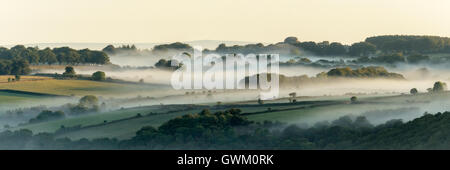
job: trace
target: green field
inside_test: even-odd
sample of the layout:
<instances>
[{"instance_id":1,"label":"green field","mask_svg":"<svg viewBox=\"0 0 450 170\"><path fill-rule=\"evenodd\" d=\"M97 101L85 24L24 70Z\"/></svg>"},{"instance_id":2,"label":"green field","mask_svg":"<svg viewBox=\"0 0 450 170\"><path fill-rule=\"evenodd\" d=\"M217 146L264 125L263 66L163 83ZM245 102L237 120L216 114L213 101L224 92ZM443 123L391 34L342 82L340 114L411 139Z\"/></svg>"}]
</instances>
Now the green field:
<instances>
[{"instance_id":1,"label":"green field","mask_svg":"<svg viewBox=\"0 0 450 170\"><path fill-rule=\"evenodd\" d=\"M204 105L201 107L210 107L211 112L233 108L240 108L249 120L257 121L261 122L267 120L288 123L301 123L311 124L318 121L329 120L333 120L345 115L357 115L366 112L375 111L381 109L394 109L413 107L423 105L432 100L437 100L448 101L450 97L449 93L437 95L418 95L414 96L410 95L382 96L360 96L358 100L361 103L353 104L348 103L348 96L332 97L299 97L297 103L292 104L286 103L287 99L281 99L272 101L262 105L258 105L255 101L228 103L217 108L210 105ZM68 137L74 139L86 138L90 139L102 137L111 137L123 139L132 137L136 131L145 126L152 126L157 127L163 123L175 117L190 113L198 113L203 109L197 108L191 108L187 105L167 106L151 106L122 109L103 113L93 114L53 121L25 125L13 128L13 130L22 129L29 129L36 133L41 132L54 132L62 126L67 127L71 127L79 125L83 128L68 132L62 133L57 137ZM137 114L141 114L141 117L136 117ZM272 109L269 112L268 108Z\"/></svg>"},{"instance_id":2,"label":"green field","mask_svg":"<svg viewBox=\"0 0 450 170\"><path fill-rule=\"evenodd\" d=\"M25 91L6 90L0 89L0 110L10 109L11 108L15 108L26 107L33 103L38 103L45 104L52 99L58 98L57 100L61 101L65 101L70 100L66 97L67 98L63 99L65 97L59 97L54 95L35 93L23 92ZM0 114L2 114L1 111Z\"/></svg>"},{"instance_id":3,"label":"green field","mask_svg":"<svg viewBox=\"0 0 450 170\"><path fill-rule=\"evenodd\" d=\"M175 117L190 113L198 113L203 109L187 109L182 107L178 108L172 107L160 108L160 106L150 106L146 107L142 107L119 110L103 113L65 119L21 126L14 128L15 130L20 129L29 129L36 133L43 132L54 132L62 126L69 127L80 125L84 127L88 126L97 125L72 132L62 134L58 137L67 137L75 139L85 138L92 139L92 138L105 137L128 138L133 136L135 132L144 126L152 126L157 127L163 123ZM211 112L233 108L240 108L244 114L252 114L247 116L250 120L259 121L269 120L276 121L281 121L290 123L294 120L309 116L311 114L320 114L327 110L333 111L335 106L344 108L348 106L336 105L331 105L321 106L314 101L303 104L302 103L286 105L283 98L278 101L281 105L277 105L276 101L270 102L272 104L258 105L249 101L245 104L241 103L228 105L224 108L210 108ZM135 116L139 113L144 116L121 121L117 121L118 120L130 118ZM145 115L151 112L161 114L145 116ZM265 113L269 107L275 111ZM173 113L164 113L172 109ZM315 99L321 100L320 97ZM290 110L288 111L280 111L282 110ZM316 107L310 107L317 105ZM117 122L111 122L116 120Z\"/></svg>"},{"instance_id":4,"label":"green field","mask_svg":"<svg viewBox=\"0 0 450 170\"><path fill-rule=\"evenodd\" d=\"M176 112L168 114L163 114L151 116L146 116L138 118L130 119L125 121L121 121L107 124L93 127L86 128L73 132L65 133L57 137L67 137L73 139L78 139L85 138L90 139L106 137L111 137L121 139L125 139L133 137L138 130L145 126L149 126L158 127L163 123L178 116L181 116L185 114L191 112L182 111L178 111L180 112ZM192 113L197 113L201 110L195 110L197 111L192 111Z\"/></svg>"},{"instance_id":5,"label":"green field","mask_svg":"<svg viewBox=\"0 0 450 170\"><path fill-rule=\"evenodd\" d=\"M41 98L41 96L32 95L24 94L15 93L5 92L0 91L0 103L13 103L25 100L36 100Z\"/></svg>"},{"instance_id":6,"label":"green field","mask_svg":"<svg viewBox=\"0 0 450 170\"><path fill-rule=\"evenodd\" d=\"M75 95L79 96L92 94L91 95L111 96L116 95L144 92L149 90L153 90L156 88L154 86L148 85L129 84L123 83L115 83L103 82L84 80L62 80L48 79L50 80L30 81L25 81L6 83L0 83L0 89L6 89L24 91L42 93L58 95L63 95L68 96Z\"/></svg>"},{"instance_id":7,"label":"green field","mask_svg":"<svg viewBox=\"0 0 450 170\"><path fill-rule=\"evenodd\" d=\"M108 112L93 114L88 114L83 116L67 118L62 120L58 120L38 123L30 124L23 125L12 129L14 130L21 129L29 129L36 133L43 132L54 132L62 126L71 127L79 125L84 127L85 126L100 124L104 123L105 121L109 122L122 119L133 117L137 115L137 114L146 115L150 113L165 113L169 111L175 111L180 108L166 108L162 109L161 106L149 106L147 107L139 107L126 109L122 109ZM196 110L191 113L195 113L200 110Z\"/></svg>"},{"instance_id":8,"label":"green field","mask_svg":"<svg viewBox=\"0 0 450 170\"><path fill-rule=\"evenodd\" d=\"M139 96L146 97L161 97L174 94L176 92L170 92L171 89L167 86L154 84L141 84L126 82L105 82L85 80L64 80L52 79L47 77L33 76L24 76L23 80L14 82L7 82L7 78L11 76L0 76L0 89L0 114L4 114L4 111L41 106L54 107L69 103L76 103L80 97L87 95L94 95L104 99L135 98Z\"/></svg>"}]
</instances>

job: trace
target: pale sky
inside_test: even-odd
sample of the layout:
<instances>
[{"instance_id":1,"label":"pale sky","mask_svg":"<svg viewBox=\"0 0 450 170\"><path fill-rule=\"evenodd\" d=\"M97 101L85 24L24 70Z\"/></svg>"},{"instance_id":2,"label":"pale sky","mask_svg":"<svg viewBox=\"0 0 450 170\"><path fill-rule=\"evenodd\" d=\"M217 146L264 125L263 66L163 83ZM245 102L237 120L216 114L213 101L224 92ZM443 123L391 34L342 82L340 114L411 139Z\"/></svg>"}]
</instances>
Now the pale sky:
<instances>
[{"instance_id":1,"label":"pale sky","mask_svg":"<svg viewBox=\"0 0 450 170\"><path fill-rule=\"evenodd\" d=\"M406 34L450 36L450 0L444 0L119 0L0 0L0 44L57 43L83 42L96 43L131 43L164 42L203 40L220 40L262 42L271 43L279 42L288 36L296 36L301 41L338 41L347 44L360 41L369 36L389 34Z\"/></svg>"}]
</instances>

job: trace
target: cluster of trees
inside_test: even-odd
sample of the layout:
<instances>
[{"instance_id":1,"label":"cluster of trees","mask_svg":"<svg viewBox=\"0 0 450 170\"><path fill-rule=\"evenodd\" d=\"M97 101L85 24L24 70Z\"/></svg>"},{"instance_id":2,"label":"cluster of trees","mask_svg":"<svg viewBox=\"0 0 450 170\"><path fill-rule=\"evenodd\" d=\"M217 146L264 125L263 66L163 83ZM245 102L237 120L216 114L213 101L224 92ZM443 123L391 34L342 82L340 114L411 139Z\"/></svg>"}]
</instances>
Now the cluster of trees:
<instances>
[{"instance_id":1,"label":"cluster of trees","mask_svg":"<svg viewBox=\"0 0 450 170\"><path fill-rule=\"evenodd\" d=\"M152 142L144 139L153 136L174 135L181 134L195 138L201 137L207 133L213 132L217 130L220 131L231 128L235 126L244 126L252 123L240 115L241 111L240 109L232 109L221 112L212 113L206 109L197 114L187 114L183 116L175 118L163 124L157 129L150 126L143 127L141 130L137 131L135 139L138 141L149 142Z\"/></svg>"},{"instance_id":2,"label":"cluster of trees","mask_svg":"<svg viewBox=\"0 0 450 170\"><path fill-rule=\"evenodd\" d=\"M66 66L65 68L65 72L62 73L62 75L54 74L55 78L64 79L81 79L88 80L101 81L105 81L107 78L105 72L101 71L97 71L93 73L90 77L81 75L77 75L77 74L73 66Z\"/></svg>"},{"instance_id":3,"label":"cluster of trees","mask_svg":"<svg viewBox=\"0 0 450 170\"><path fill-rule=\"evenodd\" d=\"M428 93L441 93L446 91L447 89L447 84L444 82L438 81L436 82L435 82L432 88L429 88L427 89ZM410 90L410 94L414 95L418 94L419 90L418 92L417 88L413 88Z\"/></svg>"},{"instance_id":4,"label":"cluster of trees","mask_svg":"<svg viewBox=\"0 0 450 170\"><path fill-rule=\"evenodd\" d=\"M144 49L143 50L139 49L134 45L124 45L116 47L112 45L109 45L102 49L102 52L112 55L135 56L150 56L157 55L166 54L166 53L170 55L177 54L171 52L184 51L191 51L194 49L188 44L187 44L179 42L174 42L176 43L167 44L163 44L154 46L152 50Z\"/></svg>"},{"instance_id":5,"label":"cluster of trees","mask_svg":"<svg viewBox=\"0 0 450 170\"><path fill-rule=\"evenodd\" d=\"M36 47L26 47L22 45L17 45L9 49L0 46L0 59L9 60L22 60L26 61L31 64L107 64L110 62L107 54L101 51L91 50L87 49L77 50L67 47L63 47L50 49L51 48L40 49Z\"/></svg>"},{"instance_id":6,"label":"cluster of trees","mask_svg":"<svg viewBox=\"0 0 450 170\"><path fill-rule=\"evenodd\" d=\"M376 46L378 50L385 52L398 52L409 53L413 52L424 53L449 52L450 52L450 38L445 37L433 36L418 36L396 35L388 35L386 36L378 36L366 38L365 42L370 43Z\"/></svg>"},{"instance_id":7,"label":"cluster of trees","mask_svg":"<svg viewBox=\"0 0 450 170\"><path fill-rule=\"evenodd\" d=\"M352 70L350 67L332 69L326 73L327 78L328 77L341 77L360 78L387 78L404 79L403 75L396 73L392 73L387 71L384 67L378 66L371 66L369 67L364 67ZM322 75L324 74L319 74Z\"/></svg>"},{"instance_id":8,"label":"cluster of trees","mask_svg":"<svg viewBox=\"0 0 450 170\"><path fill-rule=\"evenodd\" d=\"M177 61L172 60L160 59L156 64L155 62L155 66L156 68L165 69L175 70L181 67L182 65L182 64L177 62Z\"/></svg>"},{"instance_id":9,"label":"cluster of trees","mask_svg":"<svg viewBox=\"0 0 450 170\"><path fill-rule=\"evenodd\" d=\"M30 65L27 60L21 59L0 59L0 75L25 75L31 73Z\"/></svg>"},{"instance_id":10,"label":"cluster of trees","mask_svg":"<svg viewBox=\"0 0 450 170\"><path fill-rule=\"evenodd\" d=\"M386 54L374 57L366 57L368 56L361 57L353 61L353 62L358 63L368 63L387 64L405 63L414 64L430 62L431 62L431 58L429 56L420 54L412 54L407 56L402 53L388 53L390 54Z\"/></svg>"},{"instance_id":11,"label":"cluster of trees","mask_svg":"<svg viewBox=\"0 0 450 170\"><path fill-rule=\"evenodd\" d=\"M72 66L69 66L65 67L65 72L62 73L63 77L70 78L75 78L77 76L75 70Z\"/></svg>"},{"instance_id":12,"label":"cluster of trees","mask_svg":"<svg viewBox=\"0 0 450 170\"><path fill-rule=\"evenodd\" d=\"M38 114L37 117L29 120L29 123L34 123L46 121L61 119L65 118L65 115L63 111L55 111L55 112L48 110L44 110Z\"/></svg>"},{"instance_id":13,"label":"cluster of trees","mask_svg":"<svg viewBox=\"0 0 450 170\"><path fill-rule=\"evenodd\" d=\"M349 51L348 54L352 56L368 56L375 53L377 49L376 46L370 43L366 42L358 42L353 44L349 47Z\"/></svg>"},{"instance_id":14,"label":"cluster of trees","mask_svg":"<svg viewBox=\"0 0 450 170\"><path fill-rule=\"evenodd\" d=\"M360 64L357 59L345 61L344 59L337 60L333 60L321 59L314 61L309 60L311 59L305 58L300 58L296 59L291 59L285 62L280 62L279 65L282 66L303 66L316 67L327 68L346 67L359 67L361 66L361 62ZM364 57L359 57L362 58Z\"/></svg>"},{"instance_id":15,"label":"cluster of trees","mask_svg":"<svg viewBox=\"0 0 450 170\"><path fill-rule=\"evenodd\" d=\"M284 41L284 43L290 44L301 49L312 52L318 55L343 55L347 54L347 47L344 45L338 42L333 42L331 43L327 41L319 42L321 43L316 43L311 41L305 42L301 42L295 37L287 37Z\"/></svg>"},{"instance_id":16,"label":"cluster of trees","mask_svg":"<svg viewBox=\"0 0 450 170\"><path fill-rule=\"evenodd\" d=\"M331 42L325 41L318 43L317 43L310 41L305 42L301 42L295 37L287 37L284 41L284 43L290 44L303 50L309 51L312 52L317 55L327 56L328 55L340 55L363 56L368 56L376 53L377 49L376 45L372 44L368 42L359 42L355 43L350 46L341 44L342 43L336 42Z\"/></svg>"},{"instance_id":17,"label":"cluster of trees","mask_svg":"<svg viewBox=\"0 0 450 170\"><path fill-rule=\"evenodd\" d=\"M176 50L192 50L193 48L188 44L183 43L179 42L174 42L176 43L166 44L157 45L153 47L153 51L159 51Z\"/></svg>"},{"instance_id":18,"label":"cluster of trees","mask_svg":"<svg viewBox=\"0 0 450 170\"><path fill-rule=\"evenodd\" d=\"M112 45L109 45L102 49L103 53L104 52L111 55L115 55L119 54L135 56L141 54L139 53L143 52L138 49L137 49L135 45L124 45L117 47L116 47Z\"/></svg>"},{"instance_id":19,"label":"cluster of trees","mask_svg":"<svg viewBox=\"0 0 450 170\"><path fill-rule=\"evenodd\" d=\"M0 149L7 149L301 149L431 149L449 149L450 143L449 137L450 131L450 112L431 114L426 113L421 117L405 123L400 120L391 120L376 126L372 124L363 116L354 117L345 116L331 122L320 122L309 128L302 128L295 125L288 126L284 124L267 121L261 123L248 121L245 117L241 116L238 108L222 112L210 113L207 109L198 114L187 115L170 120L158 128L147 126L136 132L136 136L131 139L119 141L115 139L103 138L92 140L83 139L72 141L66 138L56 139L53 134L45 133L34 135L29 130L7 131L0 133Z\"/></svg>"},{"instance_id":20,"label":"cluster of trees","mask_svg":"<svg viewBox=\"0 0 450 170\"><path fill-rule=\"evenodd\" d=\"M450 39L448 38L431 36L379 36L375 37L370 37L365 40L366 41L354 43L350 45L344 45L338 42L331 42L325 41L317 43L310 41L301 42L295 37L288 37L281 43L264 46L262 43L255 44L227 46L224 44L220 44L215 51L221 53L254 53L272 51L277 51L289 49L289 46L285 46L282 44L287 44L299 49L315 53L314 54L323 56L332 55L368 56L376 54L379 51L388 54L396 52L401 52L407 54L412 54L416 53L420 54L438 52L450 52Z\"/></svg>"},{"instance_id":21,"label":"cluster of trees","mask_svg":"<svg viewBox=\"0 0 450 170\"><path fill-rule=\"evenodd\" d=\"M427 61L431 58L423 54L429 53L446 52L450 52L450 38L433 36L404 36L394 35L392 36L384 36L368 37L365 41L354 43L350 45L345 45L341 43L325 41L316 43L311 41L300 42L296 37L288 37L282 42L274 44L265 45L261 43L242 45L227 46L222 43L214 50L205 49L203 53L210 53L212 52L226 54L233 54L240 53L244 54L255 53L272 53L296 55L301 53L302 50L314 53L314 54L324 56L347 56L345 55L363 57L359 62L389 63L391 61L397 62L418 63L423 61ZM156 45L151 51L147 50L139 50L133 45L124 45L120 47L116 47L109 45L101 51L110 54L145 55L153 54L151 55L174 54L169 52L184 51L192 51L193 48L188 44L177 42L176 43Z\"/></svg>"},{"instance_id":22,"label":"cluster of trees","mask_svg":"<svg viewBox=\"0 0 450 170\"><path fill-rule=\"evenodd\" d=\"M269 46L265 46L261 43L254 44L240 45L226 46L226 45L222 43L223 44L219 44L217 48L216 47L215 52L220 53L229 54L240 53L244 54L253 53L260 53L266 50L266 51L270 48ZM273 49L274 46L270 46L273 47L270 49Z\"/></svg>"},{"instance_id":23,"label":"cluster of trees","mask_svg":"<svg viewBox=\"0 0 450 170\"><path fill-rule=\"evenodd\" d=\"M80 114L82 114L100 111L99 100L96 96L92 95L86 95L80 99L78 104L74 106L69 106L70 108L71 113L75 115Z\"/></svg>"},{"instance_id":24,"label":"cluster of trees","mask_svg":"<svg viewBox=\"0 0 450 170\"><path fill-rule=\"evenodd\" d=\"M112 46L114 45L109 45L102 49L102 51L107 53L114 54L120 51L136 51L138 50L134 44L132 45L123 45L118 47Z\"/></svg>"},{"instance_id":25,"label":"cluster of trees","mask_svg":"<svg viewBox=\"0 0 450 170\"><path fill-rule=\"evenodd\" d=\"M368 67L363 67L355 69L351 69L350 67L337 68L331 69L327 72L322 72L318 74L314 77L310 77L306 75L292 76L286 76L282 74L278 74L272 73L270 74L266 73L256 74L251 76L247 76L239 81L239 84L247 89L252 85L256 86L256 88L260 88L260 84L259 80L261 75L267 77L267 81L271 81L272 76L278 76L280 86L289 87L293 86L298 88L302 85L313 85L317 83L321 83L332 78L373 78L396 79L405 79L403 75L396 73L388 72L384 67L378 66L370 66ZM251 84L255 82L252 80L256 80L256 84Z\"/></svg>"},{"instance_id":26,"label":"cluster of trees","mask_svg":"<svg viewBox=\"0 0 450 170\"><path fill-rule=\"evenodd\" d=\"M386 36L378 36L366 38L364 42L355 43L350 46L346 46L336 42L332 43L325 41L321 43L307 42L300 42L294 37L290 37L286 38L284 42L287 43L292 44L305 50L313 52L319 55L342 55L346 54L354 56L368 56L372 54L375 54L378 50L384 53L388 53L401 52L407 54L412 54L417 53L422 54L427 53L450 52L450 38L445 37L433 36L418 36L396 35L388 35Z\"/></svg>"},{"instance_id":27,"label":"cluster of trees","mask_svg":"<svg viewBox=\"0 0 450 170\"><path fill-rule=\"evenodd\" d=\"M223 43L219 45L216 49L212 51L210 50L204 50L204 53L213 53L211 52L226 54L251 54L249 53L258 54L274 54L272 53L283 55L290 55L294 54L295 55L300 54L300 49L294 45L282 42L279 43L266 45L265 45L261 43L252 44L240 45L227 46Z\"/></svg>"},{"instance_id":28,"label":"cluster of trees","mask_svg":"<svg viewBox=\"0 0 450 170\"><path fill-rule=\"evenodd\" d=\"M443 82L439 81L435 82L432 89L431 88L431 92L443 92L447 90L447 84Z\"/></svg>"}]
</instances>

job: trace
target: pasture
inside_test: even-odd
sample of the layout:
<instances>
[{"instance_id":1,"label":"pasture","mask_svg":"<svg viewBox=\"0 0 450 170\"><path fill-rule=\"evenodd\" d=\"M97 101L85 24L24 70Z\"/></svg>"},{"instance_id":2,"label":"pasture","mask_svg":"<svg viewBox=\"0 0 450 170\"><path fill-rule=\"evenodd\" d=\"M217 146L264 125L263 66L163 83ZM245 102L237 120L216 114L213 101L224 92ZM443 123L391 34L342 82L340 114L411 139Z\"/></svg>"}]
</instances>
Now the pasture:
<instances>
[{"instance_id":1,"label":"pasture","mask_svg":"<svg viewBox=\"0 0 450 170\"><path fill-rule=\"evenodd\" d=\"M58 134L58 137L68 137L74 139L86 138L91 139L103 137L112 137L122 139L132 138L136 131L145 126L152 126L157 127L169 120L181 115L192 113L198 113L204 108L209 108L211 112L222 111L231 108L240 108L245 116L250 120L260 122L268 120L273 121L277 121L289 124L304 124L313 125L314 123L326 120L331 121L346 115L361 115L378 118L373 120L376 123L381 123L394 118L402 118L409 119L420 116L428 108L433 108L440 101L446 103L450 98L449 93L431 95L427 94L411 95L393 95L389 96L383 95L359 96L358 103L351 104L348 96L332 97L328 96L322 97L298 97L297 103L287 103L285 98L257 105L255 101L228 103L219 106L207 105L195 105L198 107L191 107L191 105L174 105L160 106L158 105L123 109L95 114L90 114L78 117L74 117L61 120L52 121L15 127L14 130L21 129L31 129L34 133L43 132L54 132L61 127L73 127L78 125L83 128Z\"/></svg>"},{"instance_id":2,"label":"pasture","mask_svg":"<svg viewBox=\"0 0 450 170\"><path fill-rule=\"evenodd\" d=\"M82 96L86 95L109 96L127 95L144 93L150 91L155 90L161 87L148 84L139 85L141 84L123 83L119 83L105 82L85 80L56 80L56 79L31 76L25 76L19 81L11 82L7 82L7 78L9 76L2 76L2 81L6 80L6 82L0 83L0 89L4 89L22 91L66 96Z\"/></svg>"},{"instance_id":3,"label":"pasture","mask_svg":"<svg viewBox=\"0 0 450 170\"><path fill-rule=\"evenodd\" d=\"M20 76L20 81L36 81L47 80L54 79L50 77L38 76ZM8 83L8 79L15 79L15 76L11 75L0 75L0 83Z\"/></svg>"}]
</instances>

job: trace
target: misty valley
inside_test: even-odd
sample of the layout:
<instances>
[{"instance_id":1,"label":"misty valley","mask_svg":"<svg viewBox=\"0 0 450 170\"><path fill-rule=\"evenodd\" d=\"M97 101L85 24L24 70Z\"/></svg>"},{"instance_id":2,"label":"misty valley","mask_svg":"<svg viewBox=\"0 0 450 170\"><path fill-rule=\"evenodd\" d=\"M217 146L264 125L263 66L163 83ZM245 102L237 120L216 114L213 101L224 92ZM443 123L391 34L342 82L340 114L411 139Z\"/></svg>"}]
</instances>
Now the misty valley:
<instances>
[{"instance_id":1,"label":"misty valley","mask_svg":"<svg viewBox=\"0 0 450 170\"><path fill-rule=\"evenodd\" d=\"M155 45L151 48L139 48L134 44L110 45L97 49L86 44L84 48L58 47L34 47L22 45L15 45L8 48L0 46L0 149L201 149L406 149L450 149L450 92L447 88L450 78L450 38L435 36L386 35L369 37L363 41L347 45L337 42L322 42L302 41L295 37L287 37L283 41L272 44L255 43L243 44L233 44L215 43L215 48L200 49L203 54L242 56L249 54L279 54L279 73L268 72L247 75L235 81L245 87L252 86L251 81L267 75L269 81L277 77L279 88L279 96L275 98L261 98L261 89L174 89L170 79L176 71L185 67L187 63L176 62L172 56L183 55L192 58L197 47L187 43L178 42ZM224 75L252 72L248 70L237 70L237 73L219 72Z\"/></svg>"}]
</instances>

